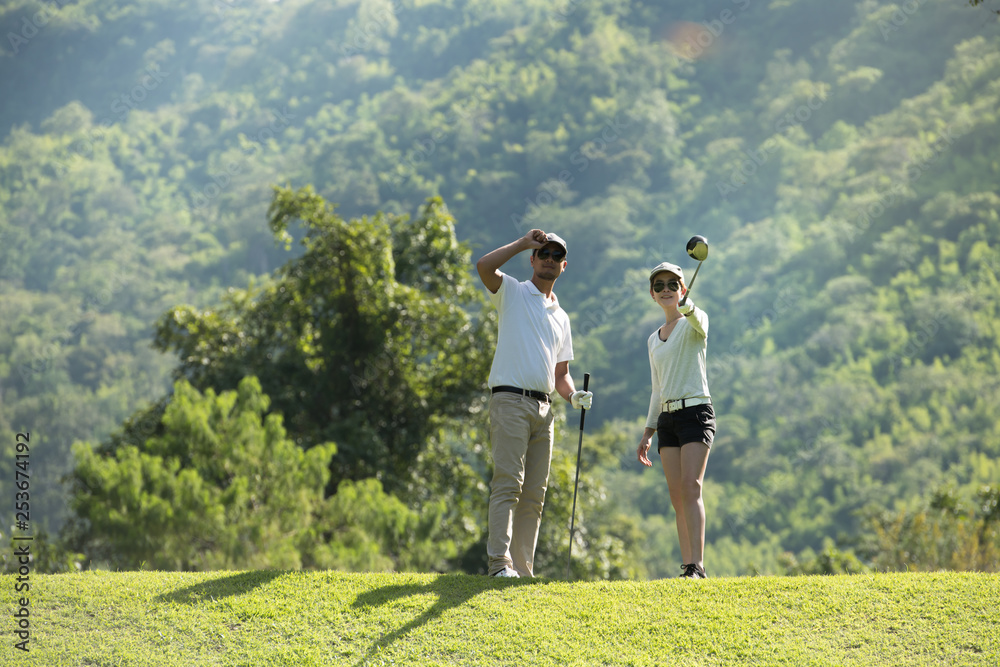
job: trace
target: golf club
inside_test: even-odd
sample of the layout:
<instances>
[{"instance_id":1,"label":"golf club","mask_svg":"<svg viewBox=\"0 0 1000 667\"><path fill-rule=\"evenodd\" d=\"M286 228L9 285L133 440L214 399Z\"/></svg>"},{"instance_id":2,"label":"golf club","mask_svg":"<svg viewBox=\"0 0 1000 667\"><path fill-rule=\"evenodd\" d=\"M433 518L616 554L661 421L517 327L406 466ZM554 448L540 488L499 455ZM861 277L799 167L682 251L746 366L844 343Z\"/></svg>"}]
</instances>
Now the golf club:
<instances>
[{"instance_id":1,"label":"golf club","mask_svg":"<svg viewBox=\"0 0 1000 667\"><path fill-rule=\"evenodd\" d=\"M574 489L569 545L569 554L566 571L566 578L568 581L570 574L570 569L572 558L572 549L574 536L575 520L575 511L577 496L577 490L579 479L585 416L586 410L581 408L580 430ZM588 391L590 376L589 372L584 374L583 390Z\"/></svg>"},{"instance_id":2,"label":"golf club","mask_svg":"<svg viewBox=\"0 0 1000 667\"><path fill-rule=\"evenodd\" d=\"M694 274L688 286L688 291L681 300L679 305L685 304L700 270L702 264L708 255L708 241L704 236L694 235L687 243L686 250L688 255L699 262Z\"/></svg>"}]
</instances>

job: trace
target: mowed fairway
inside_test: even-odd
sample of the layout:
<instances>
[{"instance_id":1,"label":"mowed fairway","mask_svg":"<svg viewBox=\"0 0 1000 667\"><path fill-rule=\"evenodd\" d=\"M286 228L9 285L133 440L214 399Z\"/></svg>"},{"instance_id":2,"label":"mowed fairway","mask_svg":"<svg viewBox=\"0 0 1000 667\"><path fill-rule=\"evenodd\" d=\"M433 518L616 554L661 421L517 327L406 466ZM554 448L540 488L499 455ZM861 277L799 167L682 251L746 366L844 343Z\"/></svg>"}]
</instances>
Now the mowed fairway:
<instances>
[{"instance_id":1,"label":"mowed fairway","mask_svg":"<svg viewBox=\"0 0 1000 667\"><path fill-rule=\"evenodd\" d=\"M89 666L300 665L790 665L859 665L1000 665L1000 575L957 573L875 575L576 583L547 580L496 580L479 576L256 571L195 573L105 572L30 577L30 653L15 649L16 577L0 576L0 598L5 608L1 665Z\"/></svg>"}]
</instances>

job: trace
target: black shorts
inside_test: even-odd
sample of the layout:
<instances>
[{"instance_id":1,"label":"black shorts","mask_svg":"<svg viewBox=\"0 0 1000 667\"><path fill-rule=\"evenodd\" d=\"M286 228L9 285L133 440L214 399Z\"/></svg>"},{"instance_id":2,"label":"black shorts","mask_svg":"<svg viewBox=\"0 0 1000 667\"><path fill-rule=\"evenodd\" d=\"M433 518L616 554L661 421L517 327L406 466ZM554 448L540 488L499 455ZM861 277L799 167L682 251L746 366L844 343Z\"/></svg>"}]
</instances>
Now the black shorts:
<instances>
[{"instance_id":1,"label":"black shorts","mask_svg":"<svg viewBox=\"0 0 1000 667\"><path fill-rule=\"evenodd\" d=\"M657 422L658 450L663 447L679 447L684 444L695 442L704 443L710 448L714 440L716 428L716 422L714 410L712 404L705 404L686 407L671 413L663 412L659 415Z\"/></svg>"}]
</instances>

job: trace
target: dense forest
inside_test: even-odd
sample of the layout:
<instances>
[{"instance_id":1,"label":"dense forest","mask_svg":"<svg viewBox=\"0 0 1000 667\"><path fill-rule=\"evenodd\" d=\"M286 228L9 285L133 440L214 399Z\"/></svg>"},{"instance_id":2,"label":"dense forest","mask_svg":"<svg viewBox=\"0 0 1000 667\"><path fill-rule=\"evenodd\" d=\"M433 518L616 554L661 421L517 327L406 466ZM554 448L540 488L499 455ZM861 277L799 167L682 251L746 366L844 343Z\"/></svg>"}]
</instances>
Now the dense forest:
<instances>
[{"instance_id":1,"label":"dense forest","mask_svg":"<svg viewBox=\"0 0 1000 667\"><path fill-rule=\"evenodd\" d=\"M694 269L683 245L695 233L711 241L693 298L710 316L709 379L720 427L706 474L707 568L716 575L908 569L1000 569L1000 192L1000 27L993 4L943 0L823 2L816 0L557 0L139 0L9 1L0 11L0 427L3 437L0 497L15 498L16 433L30 433L31 527L38 535L37 566L50 572L75 567L192 569L256 567L482 571L490 460L484 405L496 321L472 266L478 256L537 227L567 238L570 264L555 289L573 324L575 379L591 372L595 401L587 420L573 568L580 578L671 577L680 562L665 479L635 460L650 390L645 340L663 315L648 299L647 269L666 259ZM577 436L573 411L562 408L536 571L560 577L566 560ZM525 257L504 268L522 280L530 275Z\"/></svg>"}]
</instances>

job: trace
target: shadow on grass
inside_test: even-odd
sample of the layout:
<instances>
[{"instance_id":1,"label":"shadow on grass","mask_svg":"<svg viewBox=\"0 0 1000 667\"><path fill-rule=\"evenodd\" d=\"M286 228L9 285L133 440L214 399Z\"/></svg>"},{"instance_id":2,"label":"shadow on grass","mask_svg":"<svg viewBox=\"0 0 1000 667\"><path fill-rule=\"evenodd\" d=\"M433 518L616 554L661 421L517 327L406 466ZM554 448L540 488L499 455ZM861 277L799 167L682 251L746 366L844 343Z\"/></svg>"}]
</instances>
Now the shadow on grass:
<instances>
[{"instance_id":1,"label":"shadow on grass","mask_svg":"<svg viewBox=\"0 0 1000 667\"><path fill-rule=\"evenodd\" d=\"M498 579L486 576L466 575L440 575L428 584L417 583L387 586L369 591L358 596L352 606L356 608L362 608L383 605L404 597L431 593L437 595L437 601L419 616L396 630L383 635L375 641L364 658L358 662L357 666L368 664L380 651L406 636L410 632L441 616L447 611L464 604L480 593L514 587L553 583L549 579Z\"/></svg>"},{"instance_id":2,"label":"shadow on grass","mask_svg":"<svg viewBox=\"0 0 1000 667\"><path fill-rule=\"evenodd\" d=\"M279 570L263 570L240 572L196 584L157 596L157 601L187 604L196 604L209 599L217 599L246 594L259 587L287 573Z\"/></svg>"}]
</instances>

